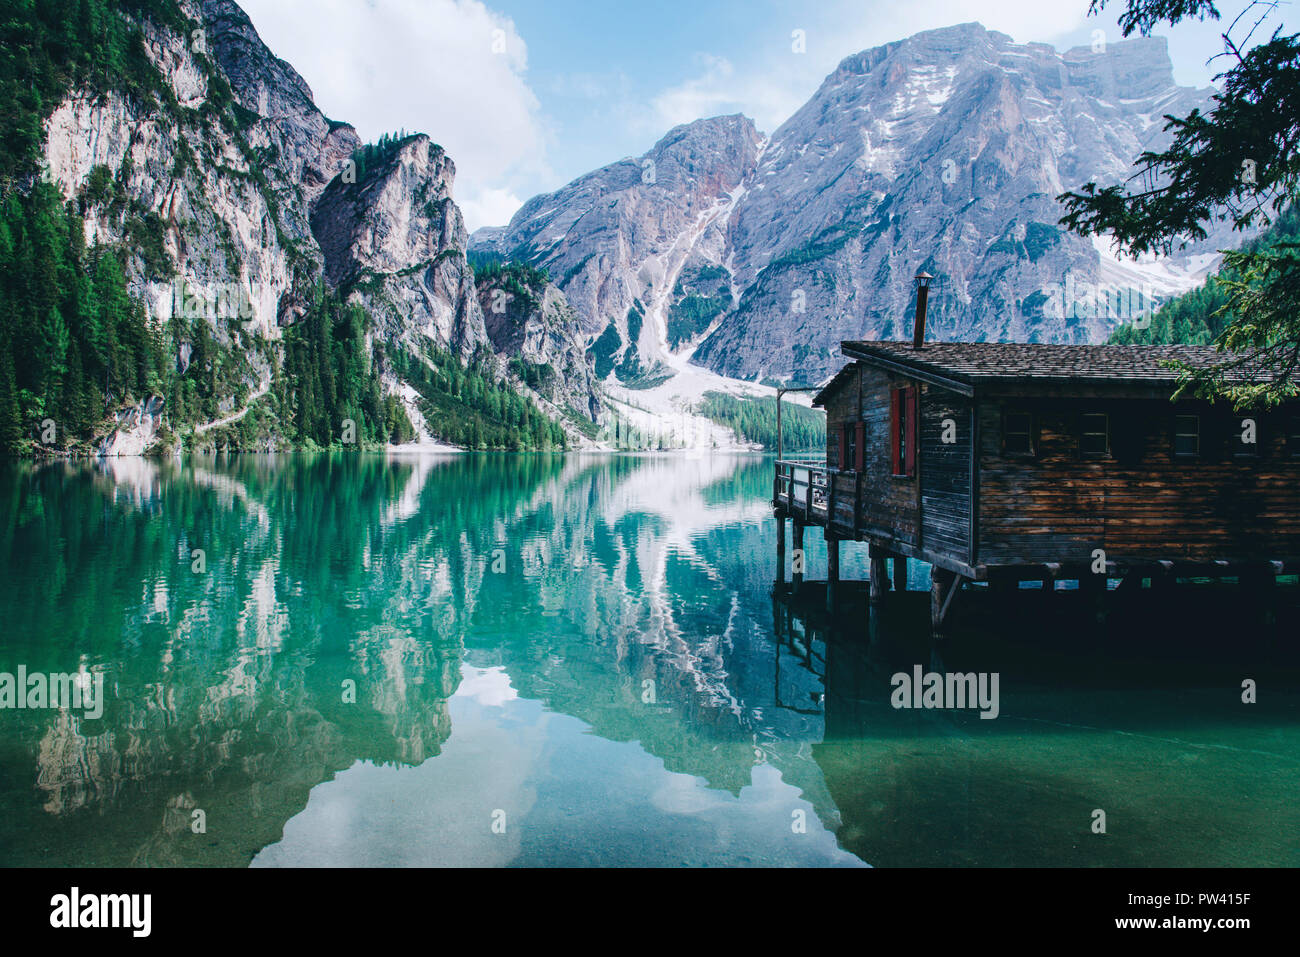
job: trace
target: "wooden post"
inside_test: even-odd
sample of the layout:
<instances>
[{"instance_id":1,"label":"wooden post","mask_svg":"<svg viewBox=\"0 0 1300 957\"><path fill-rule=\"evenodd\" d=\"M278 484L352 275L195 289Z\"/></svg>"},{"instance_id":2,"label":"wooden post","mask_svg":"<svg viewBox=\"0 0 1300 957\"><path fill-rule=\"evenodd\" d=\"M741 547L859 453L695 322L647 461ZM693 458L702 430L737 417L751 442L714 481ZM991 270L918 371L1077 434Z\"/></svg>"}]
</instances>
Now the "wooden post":
<instances>
[{"instance_id":1,"label":"wooden post","mask_svg":"<svg viewBox=\"0 0 1300 957\"><path fill-rule=\"evenodd\" d=\"M774 636L777 647L777 663L779 668L780 648L785 642L786 631L784 627L784 602L774 593L772 597L773 627Z\"/></svg>"},{"instance_id":2,"label":"wooden post","mask_svg":"<svg viewBox=\"0 0 1300 957\"><path fill-rule=\"evenodd\" d=\"M962 578L954 572L932 565L931 574L932 579L931 592L931 631L936 635L943 633L945 624L949 617L956 594L962 583Z\"/></svg>"},{"instance_id":3,"label":"wooden post","mask_svg":"<svg viewBox=\"0 0 1300 957\"><path fill-rule=\"evenodd\" d=\"M904 594L908 589L907 560L903 555L894 554L892 561L892 575L894 591L899 594Z\"/></svg>"},{"instance_id":4,"label":"wooden post","mask_svg":"<svg viewBox=\"0 0 1300 957\"><path fill-rule=\"evenodd\" d=\"M839 562L839 550L840 540L829 532L829 528L826 533L827 561L828 568L826 592L826 608L828 612L834 612L839 584L840 573Z\"/></svg>"},{"instance_id":5,"label":"wooden post","mask_svg":"<svg viewBox=\"0 0 1300 957\"><path fill-rule=\"evenodd\" d=\"M776 514L777 529L776 558L777 567L776 582L778 587L784 585L785 577L786 533L785 524L785 516L778 510Z\"/></svg>"},{"instance_id":6,"label":"wooden post","mask_svg":"<svg viewBox=\"0 0 1300 957\"><path fill-rule=\"evenodd\" d=\"M1061 569L1059 563L1047 563L1044 567L1044 575L1042 579L1042 588L1044 591L1055 592L1056 588L1056 583Z\"/></svg>"},{"instance_id":7,"label":"wooden post","mask_svg":"<svg viewBox=\"0 0 1300 957\"><path fill-rule=\"evenodd\" d=\"M804 580L804 570L806 566L806 554L804 550L804 523L796 518L793 522L793 566L792 575L792 587L796 593L800 590Z\"/></svg>"},{"instance_id":8,"label":"wooden post","mask_svg":"<svg viewBox=\"0 0 1300 957\"><path fill-rule=\"evenodd\" d=\"M888 586L888 582L885 550L872 543L869 547L870 553L869 569L870 581L870 602L875 603L883 602Z\"/></svg>"},{"instance_id":9,"label":"wooden post","mask_svg":"<svg viewBox=\"0 0 1300 957\"><path fill-rule=\"evenodd\" d=\"M1078 587L1080 591L1093 596L1105 591L1107 586L1107 580L1105 575L1091 573L1086 574L1081 574L1078 579Z\"/></svg>"},{"instance_id":10,"label":"wooden post","mask_svg":"<svg viewBox=\"0 0 1300 957\"><path fill-rule=\"evenodd\" d=\"M1116 590L1116 591L1127 595L1131 592L1140 592L1143 587L1143 582L1146 575L1146 571L1140 568L1130 570L1125 574Z\"/></svg>"}]
</instances>

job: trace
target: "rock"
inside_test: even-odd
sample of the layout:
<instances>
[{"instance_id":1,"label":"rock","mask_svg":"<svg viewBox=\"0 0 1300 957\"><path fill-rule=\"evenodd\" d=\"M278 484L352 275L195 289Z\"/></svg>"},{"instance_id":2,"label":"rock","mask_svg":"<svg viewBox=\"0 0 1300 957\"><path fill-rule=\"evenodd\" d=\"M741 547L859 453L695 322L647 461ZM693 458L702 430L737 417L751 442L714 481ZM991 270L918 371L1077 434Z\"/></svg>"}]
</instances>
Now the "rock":
<instances>
[{"instance_id":1,"label":"rock","mask_svg":"<svg viewBox=\"0 0 1300 957\"><path fill-rule=\"evenodd\" d=\"M566 296L554 283L510 272L494 275L489 272L476 283L477 297L492 346L499 354L514 357L519 361L513 364L520 385L555 406L564 407L595 423L601 409L600 392L592 365L579 334L576 314Z\"/></svg>"},{"instance_id":2,"label":"rock","mask_svg":"<svg viewBox=\"0 0 1300 957\"><path fill-rule=\"evenodd\" d=\"M404 139L353 184L338 176L323 190L312 216L313 231L325 257L325 274L329 282L366 307L376 319L379 334L388 342L405 342L419 352L427 339L467 360L489 341L474 291L473 274L465 258L468 236L461 214L451 197L455 168L443 150L422 134Z\"/></svg>"},{"instance_id":3,"label":"rock","mask_svg":"<svg viewBox=\"0 0 1300 957\"><path fill-rule=\"evenodd\" d=\"M129 291L143 302L150 318L161 326L179 314L206 322L219 349L248 352L244 382L226 382L228 394L213 396L219 406L238 393L256 393L269 379L267 356L283 356L282 333L304 316L320 283L335 287L372 314L371 335L386 343L422 353L430 342L505 374L506 358L493 355L465 253L469 238L452 195L454 164L427 136L414 136L355 184L342 175L361 143L352 126L329 119L316 106L308 83L264 45L249 19L233 0L181 0L175 5L195 29L177 30L157 25L168 18L138 19L147 55L176 99L152 104L116 91L74 90L46 119L45 163L66 197L82 204L87 243L120 245L129 252L126 268ZM105 454L126 454L136 428L120 425ZM187 368L193 343L177 342L178 369ZM101 184L95 197L86 195L93 172Z\"/></svg>"},{"instance_id":4,"label":"rock","mask_svg":"<svg viewBox=\"0 0 1300 957\"><path fill-rule=\"evenodd\" d=\"M1104 185L1126 179L1137 154L1168 142L1161 117L1207 106L1212 91L1176 86L1164 39L1141 38L1060 53L1046 44L1016 44L1008 37L972 23L924 33L847 57L805 105L765 141L745 117L719 117L676 128L642 159L617 162L525 204L505 229L479 230L470 247L547 268L569 298L599 353L616 345L615 369L634 348L644 369L663 350L694 350L690 360L731 377L820 381L842 365L838 343L847 338L910 338L917 271L934 274L928 326L930 338L1070 342L1101 341L1127 315L1087 306L1088 290L1133 288L1163 298L1200 283L1229 237L1222 231L1158 264L1118 264L1103 246L1062 231L1057 195L1095 178ZM1062 302L1066 285L1083 292L1074 311ZM628 343L629 309L645 318L633 339ZM642 181L643 167L655 170L654 182Z\"/></svg>"},{"instance_id":5,"label":"rock","mask_svg":"<svg viewBox=\"0 0 1300 957\"><path fill-rule=\"evenodd\" d=\"M155 441L162 419L164 400L157 396L151 396L136 405L116 412L116 426L109 435L95 444L94 454L101 458L119 456L139 456L148 452Z\"/></svg>"},{"instance_id":6,"label":"rock","mask_svg":"<svg viewBox=\"0 0 1300 957\"><path fill-rule=\"evenodd\" d=\"M644 306L667 286L693 251L708 250L718 257L725 255L725 212L735 191L754 168L762 140L751 120L739 115L702 120L672 129L643 157L626 159L581 177L555 193L536 197L523 205L505 230L479 230L471 240L471 250L494 253L546 269L574 306L582 334L594 340L612 326L621 344L617 359L641 369L651 367L664 351L652 324L643 323Z\"/></svg>"}]
</instances>

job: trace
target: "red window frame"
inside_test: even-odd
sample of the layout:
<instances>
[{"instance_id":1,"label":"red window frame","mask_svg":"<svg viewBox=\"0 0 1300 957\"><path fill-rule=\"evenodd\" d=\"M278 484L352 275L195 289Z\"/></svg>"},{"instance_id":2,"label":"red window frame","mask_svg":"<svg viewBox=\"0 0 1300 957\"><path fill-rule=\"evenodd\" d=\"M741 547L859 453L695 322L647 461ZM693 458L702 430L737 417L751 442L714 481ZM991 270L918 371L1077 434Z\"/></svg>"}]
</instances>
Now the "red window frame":
<instances>
[{"instance_id":1,"label":"red window frame","mask_svg":"<svg viewBox=\"0 0 1300 957\"><path fill-rule=\"evenodd\" d=\"M917 389L909 386L891 389L891 458L892 472L895 477L914 477L915 473L917 438L919 431L917 427Z\"/></svg>"},{"instance_id":2,"label":"red window frame","mask_svg":"<svg viewBox=\"0 0 1300 957\"><path fill-rule=\"evenodd\" d=\"M863 471L865 459L865 422L841 422L839 441L838 467L843 470ZM852 447L852 455L851 459L847 453Z\"/></svg>"}]
</instances>

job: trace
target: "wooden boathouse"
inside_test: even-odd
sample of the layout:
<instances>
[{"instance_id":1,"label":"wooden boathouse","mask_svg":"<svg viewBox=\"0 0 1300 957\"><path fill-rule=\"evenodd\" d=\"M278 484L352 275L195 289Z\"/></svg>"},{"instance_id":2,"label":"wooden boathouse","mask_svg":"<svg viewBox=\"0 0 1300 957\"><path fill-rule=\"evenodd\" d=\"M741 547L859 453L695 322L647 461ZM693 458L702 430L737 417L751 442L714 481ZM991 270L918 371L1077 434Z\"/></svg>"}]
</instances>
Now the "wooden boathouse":
<instances>
[{"instance_id":1,"label":"wooden boathouse","mask_svg":"<svg viewBox=\"0 0 1300 957\"><path fill-rule=\"evenodd\" d=\"M828 601L839 578L839 541L864 541L870 545L871 600L879 601L889 588L885 562L892 559L895 589L906 588L905 558L918 559L932 566L931 615L933 629L941 630L958 590L967 582L988 582L993 588L1016 588L1022 580L1076 580L1081 588L1105 589L1109 579L1120 579L1122 588L1165 585L1180 577L1233 577L1265 589L1279 575L1300 572L1300 405L1293 403L1253 414L1202 401L1171 401L1179 378L1168 359L1199 367L1225 359L1213 347L924 342L922 301L915 341L844 341L841 352L851 361L814 397L828 415L825 464L777 459L773 505L778 522L778 580L784 580L785 520L793 522L794 548L802 549L805 526L823 528L828 550Z\"/></svg>"}]
</instances>

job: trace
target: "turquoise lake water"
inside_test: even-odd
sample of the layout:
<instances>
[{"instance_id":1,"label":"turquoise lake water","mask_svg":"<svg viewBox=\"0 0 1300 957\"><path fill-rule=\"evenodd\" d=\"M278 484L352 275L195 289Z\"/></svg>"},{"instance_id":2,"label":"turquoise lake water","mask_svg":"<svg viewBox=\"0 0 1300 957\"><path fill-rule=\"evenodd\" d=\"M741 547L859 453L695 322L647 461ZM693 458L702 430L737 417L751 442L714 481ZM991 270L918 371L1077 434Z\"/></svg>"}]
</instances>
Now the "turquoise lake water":
<instances>
[{"instance_id":1,"label":"turquoise lake water","mask_svg":"<svg viewBox=\"0 0 1300 957\"><path fill-rule=\"evenodd\" d=\"M936 646L927 636L926 566L909 569L915 593L870 613L851 596L839 621L792 613L773 599L772 459L758 456L460 456L415 459L322 455L7 466L0 473L0 673L82 673L103 679L102 715L72 708L0 709L0 863L7 865L363 866L430 865L538 866L1300 865L1300 707L1293 590L1285 590L1276 626L1261 625L1230 586L1189 589L1172 608L1146 608L1099 626L1062 597L1028 594L996 608L975 594L957 632ZM995 721L967 711L893 708L890 676L914 667L999 674L1001 702ZM844 577L866 578L865 546L844 545ZM810 577L824 576L824 544L809 532ZM1258 703L1241 702L1245 679L1257 682Z\"/></svg>"}]
</instances>

